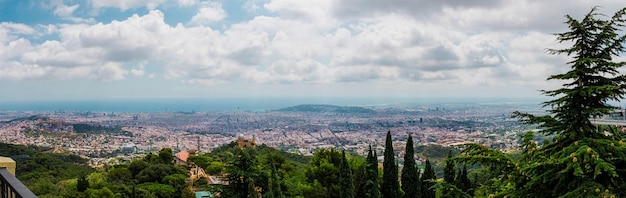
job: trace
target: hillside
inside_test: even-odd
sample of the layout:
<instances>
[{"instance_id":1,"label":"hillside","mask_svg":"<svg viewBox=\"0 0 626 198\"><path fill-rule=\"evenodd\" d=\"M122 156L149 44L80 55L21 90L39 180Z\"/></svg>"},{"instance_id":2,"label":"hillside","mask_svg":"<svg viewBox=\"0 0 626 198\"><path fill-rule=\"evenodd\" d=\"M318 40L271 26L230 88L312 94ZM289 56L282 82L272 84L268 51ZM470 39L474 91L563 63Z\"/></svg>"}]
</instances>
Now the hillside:
<instances>
[{"instance_id":1,"label":"hillside","mask_svg":"<svg viewBox=\"0 0 626 198\"><path fill-rule=\"evenodd\" d=\"M0 143L0 156L11 157L16 161L16 177L31 189L37 185L44 183L55 183L59 181L75 178L95 171L87 165L87 160L79 156L67 153L48 153L51 148L32 146L14 145L12 144Z\"/></svg>"},{"instance_id":2,"label":"hillside","mask_svg":"<svg viewBox=\"0 0 626 198\"><path fill-rule=\"evenodd\" d=\"M375 111L371 109L362 107L352 106L344 106L326 105L322 105L307 104L303 105L299 105L280 109L279 109L275 111L284 112L306 112L327 113L375 113Z\"/></svg>"}]
</instances>

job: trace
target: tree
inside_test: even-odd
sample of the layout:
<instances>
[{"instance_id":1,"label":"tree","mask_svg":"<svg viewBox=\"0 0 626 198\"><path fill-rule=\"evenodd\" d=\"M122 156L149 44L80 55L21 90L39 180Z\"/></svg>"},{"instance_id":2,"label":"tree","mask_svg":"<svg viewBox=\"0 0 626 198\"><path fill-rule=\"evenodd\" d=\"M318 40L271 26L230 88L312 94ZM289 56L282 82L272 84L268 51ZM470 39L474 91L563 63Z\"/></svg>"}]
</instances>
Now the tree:
<instances>
[{"instance_id":1,"label":"tree","mask_svg":"<svg viewBox=\"0 0 626 198\"><path fill-rule=\"evenodd\" d=\"M455 183L456 187L457 187L464 192L466 192L469 194L474 194L470 192L468 192L472 187L472 183L468 176L467 171L466 165L464 163L462 170L460 170L458 175L457 175L455 179Z\"/></svg>"},{"instance_id":2,"label":"tree","mask_svg":"<svg viewBox=\"0 0 626 198\"><path fill-rule=\"evenodd\" d=\"M404 197L409 198L414 198L419 196L419 189L418 185L419 181L419 175L415 161L414 156L414 151L413 140L411 134L409 134L406 145L404 159L404 167L402 170L401 176L402 190L405 192Z\"/></svg>"},{"instance_id":3,"label":"tree","mask_svg":"<svg viewBox=\"0 0 626 198\"><path fill-rule=\"evenodd\" d=\"M169 164L173 163L173 152L171 148L163 148L159 151L159 155L158 155L161 161L161 163L165 164Z\"/></svg>"},{"instance_id":4,"label":"tree","mask_svg":"<svg viewBox=\"0 0 626 198\"><path fill-rule=\"evenodd\" d=\"M445 161L444 174L444 181L449 183L450 184L455 184L455 167L454 162L452 158L452 154L450 150L448 153L448 155Z\"/></svg>"},{"instance_id":5,"label":"tree","mask_svg":"<svg viewBox=\"0 0 626 198\"><path fill-rule=\"evenodd\" d=\"M437 179L433 168L428 158L425 162L425 168L423 173L420 179L421 186L420 191L421 189L421 197L424 198L435 198L435 192L432 188L434 182L433 181Z\"/></svg>"},{"instance_id":6,"label":"tree","mask_svg":"<svg viewBox=\"0 0 626 198\"><path fill-rule=\"evenodd\" d=\"M161 182L163 178L169 175L176 174L184 174L186 173L178 169L172 164L152 164L154 165L150 165L146 168L139 172L137 176L137 180L142 183L147 182L157 182L155 183Z\"/></svg>"},{"instance_id":7,"label":"tree","mask_svg":"<svg viewBox=\"0 0 626 198\"><path fill-rule=\"evenodd\" d=\"M138 185L137 187L141 189L147 190L147 191L152 193L158 197L161 198L167 198L178 197L176 196L181 194L177 194L177 190L173 187L169 185L151 182L147 182L149 183L143 183Z\"/></svg>"},{"instance_id":8,"label":"tree","mask_svg":"<svg viewBox=\"0 0 626 198\"><path fill-rule=\"evenodd\" d=\"M342 156L340 152L335 149L321 149L316 151L311 159L306 171L306 175L309 182L314 183L316 180L326 192L326 197L339 197L340 186L339 182L340 172L339 168L342 160Z\"/></svg>"},{"instance_id":9,"label":"tree","mask_svg":"<svg viewBox=\"0 0 626 198\"><path fill-rule=\"evenodd\" d=\"M368 154L366 161L367 165L366 166L366 187L365 187L367 191L366 193L367 197L372 198L380 198L380 188L378 180L379 180L378 169L378 163L375 151L372 151L372 149L371 145L369 145Z\"/></svg>"},{"instance_id":10,"label":"tree","mask_svg":"<svg viewBox=\"0 0 626 198\"><path fill-rule=\"evenodd\" d=\"M566 23L570 30L556 35L559 42L571 42L573 46L563 49L549 49L550 54L571 56L573 60L568 63L571 69L565 73L550 76L548 80L566 81L562 88L541 92L548 96L558 98L542 103L552 108L549 115L539 116L516 112L516 116L525 124L537 124L544 129L540 132L549 135L554 135L554 139L543 146L526 152L526 157L531 163L523 167L522 171L530 175L516 194L536 195L556 197L561 196L585 197L598 196L598 190L607 196L626 197L624 190L626 179L626 170L624 166L626 161L626 148L623 144L623 134L608 127L600 127L593 124L590 119L606 115L616 108L607 103L622 100L626 90L626 77L618 71L626 62L617 62L612 59L625 51L623 44L626 39L626 35L619 35L626 19L626 7L620 10L608 19L600 19L603 15L596 12L597 8L593 8L580 22L568 15Z\"/></svg>"},{"instance_id":11,"label":"tree","mask_svg":"<svg viewBox=\"0 0 626 198\"><path fill-rule=\"evenodd\" d=\"M351 198L355 197L354 190L353 177L352 172L345 154L345 150L343 151L342 152L342 160L340 164L339 181L340 191L340 197L343 198Z\"/></svg>"},{"instance_id":12,"label":"tree","mask_svg":"<svg viewBox=\"0 0 626 198\"><path fill-rule=\"evenodd\" d=\"M131 171L133 177L136 177L141 171L149 166L149 164L142 159L133 159L129 165L128 170Z\"/></svg>"},{"instance_id":13,"label":"tree","mask_svg":"<svg viewBox=\"0 0 626 198\"><path fill-rule=\"evenodd\" d=\"M118 167L119 168L115 168L109 171L107 175L109 181L115 183L119 182L120 183L127 183L131 181L133 177L132 172L126 168Z\"/></svg>"},{"instance_id":14,"label":"tree","mask_svg":"<svg viewBox=\"0 0 626 198\"><path fill-rule=\"evenodd\" d=\"M89 183L85 175L82 175L78 178L77 183L77 191L80 192L85 192L89 187Z\"/></svg>"},{"instance_id":15,"label":"tree","mask_svg":"<svg viewBox=\"0 0 626 198\"><path fill-rule=\"evenodd\" d=\"M386 137L383 166L383 181L381 186L382 190L382 198L395 198L399 197L398 171L397 166L395 159L395 152L394 154L390 131L388 131Z\"/></svg>"},{"instance_id":16,"label":"tree","mask_svg":"<svg viewBox=\"0 0 626 198\"><path fill-rule=\"evenodd\" d=\"M236 160L230 164L227 168L228 177L227 179L229 183L226 193L227 197L233 197L246 198L255 194L255 180L258 176L258 172L255 161L246 151L242 149L237 150Z\"/></svg>"},{"instance_id":17,"label":"tree","mask_svg":"<svg viewBox=\"0 0 626 198\"><path fill-rule=\"evenodd\" d=\"M527 132L524 136L519 157L513 157L499 151L475 144L468 144L462 152L461 161L481 164L487 167L493 175L491 187L482 187L478 190L487 192L497 197L626 197L626 158L626 146L623 132L612 126L594 125L591 119L610 113L615 107L609 105L610 102L622 100L626 89L626 77L618 71L626 62L617 62L612 59L625 51L623 44L626 40L626 36L619 34L626 20L626 8L622 9L609 18L596 12L598 8L594 8L579 21L568 15L566 23L569 28L567 32L556 34L558 42L572 43L571 47L563 49L549 49L549 53L555 55L566 55L574 59L569 62L570 70L565 73L550 76L548 80L566 81L561 88L547 91L543 89L542 94L556 98L543 103L545 107L551 107L547 115L537 116L527 113L515 112L514 117L519 118L522 123L537 125L541 129L540 133L553 136L552 140L548 140L540 147L534 143L534 132Z\"/></svg>"}]
</instances>

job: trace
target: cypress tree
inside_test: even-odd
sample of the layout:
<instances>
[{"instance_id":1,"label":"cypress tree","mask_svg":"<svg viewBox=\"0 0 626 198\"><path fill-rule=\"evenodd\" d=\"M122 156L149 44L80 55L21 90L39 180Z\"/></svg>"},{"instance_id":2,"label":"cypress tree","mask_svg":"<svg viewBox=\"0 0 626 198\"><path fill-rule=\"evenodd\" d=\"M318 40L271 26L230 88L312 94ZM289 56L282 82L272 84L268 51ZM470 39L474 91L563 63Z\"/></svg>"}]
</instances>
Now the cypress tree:
<instances>
[{"instance_id":1,"label":"cypress tree","mask_svg":"<svg viewBox=\"0 0 626 198\"><path fill-rule=\"evenodd\" d=\"M78 178L77 183L77 191L80 192L84 192L89 188L89 184L88 180L87 180L85 175L82 175Z\"/></svg>"},{"instance_id":2,"label":"cypress tree","mask_svg":"<svg viewBox=\"0 0 626 198\"><path fill-rule=\"evenodd\" d=\"M447 158L445 161L444 174L444 181L448 182L450 184L455 184L455 167L454 162L452 159L452 157L451 150L449 150Z\"/></svg>"},{"instance_id":3,"label":"cypress tree","mask_svg":"<svg viewBox=\"0 0 626 198\"><path fill-rule=\"evenodd\" d=\"M473 186L468 176L466 166L464 163L462 170L459 170L459 173L455 179L456 181L455 185L464 192L468 193L469 194L473 194L467 191Z\"/></svg>"},{"instance_id":4,"label":"cypress tree","mask_svg":"<svg viewBox=\"0 0 626 198\"><path fill-rule=\"evenodd\" d=\"M431 165L430 161L427 159L425 163L425 168L420 180L421 182L421 197L424 198L435 198L435 190L430 188L434 185L432 181L429 180L435 180L437 179L433 168Z\"/></svg>"},{"instance_id":5,"label":"cypress tree","mask_svg":"<svg viewBox=\"0 0 626 198\"><path fill-rule=\"evenodd\" d=\"M369 146L368 155L366 161L366 176L367 180L366 187L367 191L366 193L368 198L380 198L380 188L378 180L379 180L378 173L378 165L377 156L375 151L372 151L372 148L370 144Z\"/></svg>"},{"instance_id":6,"label":"cypress tree","mask_svg":"<svg viewBox=\"0 0 626 198\"><path fill-rule=\"evenodd\" d=\"M419 175L415 161L414 156L414 151L413 140L411 134L409 134L406 145L404 159L404 167L402 170L401 177L402 189L404 192L404 197L409 198L413 198L418 197L419 193L419 189L418 185L419 181Z\"/></svg>"},{"instance_id":7,"label":"cypress tree","mask_svg":"<svg viewBox=\"0 0 626 198\"><path fill-rule=\"evenodd\" d=\"M339 190L340 194L340 198L352 198L355 196L354 192L353 177L351 169L349 165L345 154L345 150L343 151L342 152L342 160L340 164L340 169L339 184L340 188Z\"/></svg>"},{"instance_id":8,"label":"cypress tree","mask_svg":"<svg viewBox=\"0 0 626 198\"><path fill-rule=\"evenodd\" d=\"M382 195L383 198L397 198L399 194L398 172L397 165L395 161L395 155L393 149L392 141L390 131L388 131L386 137L383 166L383 179L381 187Z\"/></svg>"}]
</instances>

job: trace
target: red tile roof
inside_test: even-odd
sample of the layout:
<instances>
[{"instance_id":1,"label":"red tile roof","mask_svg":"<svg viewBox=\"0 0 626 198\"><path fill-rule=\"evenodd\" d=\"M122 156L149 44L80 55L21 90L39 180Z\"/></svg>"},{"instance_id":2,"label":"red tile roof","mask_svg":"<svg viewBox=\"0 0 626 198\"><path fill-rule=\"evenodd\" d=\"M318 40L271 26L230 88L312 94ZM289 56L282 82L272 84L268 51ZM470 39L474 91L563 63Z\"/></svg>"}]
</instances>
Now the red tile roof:
<instances>
[{"instance_id":1,"label":"red tile roof","mask_svg":"<svg viewBox=\"0 0 626 198\"><path fill-rule=\"evenodd\" d=\"M175 158L176 157L185 162L187 162L187 160L190 154L188 154L190 153L186 151L182 151L180 152L175 154Z\"/></svg>"}]
</instances>

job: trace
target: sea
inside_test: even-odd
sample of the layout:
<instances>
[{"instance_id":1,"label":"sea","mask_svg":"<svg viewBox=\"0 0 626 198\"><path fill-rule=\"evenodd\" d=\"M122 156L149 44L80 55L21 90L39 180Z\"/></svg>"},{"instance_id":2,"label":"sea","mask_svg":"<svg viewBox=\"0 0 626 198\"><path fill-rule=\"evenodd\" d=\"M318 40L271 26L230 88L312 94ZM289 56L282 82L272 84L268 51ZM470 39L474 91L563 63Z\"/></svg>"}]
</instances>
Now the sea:
<instances>
[{"instance_id":1,"label":"sea","mask_svg":"<svg viewBox=\"0 0 626 198\"><path fill-rule=\"evenodd\" d=\"M321 97L293 98L269 98L194 98L160 99L135 99L63 100L39 101L18 101L4 102L0 101L0 111L84 111L107 112L196 112L219 111L266 111L304 104L321 104L343 106L386 106L416 104L464 103L498 103L525 102L538 103L537 99L503 98L394 98L371 98L349 97L339 97L325 98Z\"/></svg>"}]
</instances>

